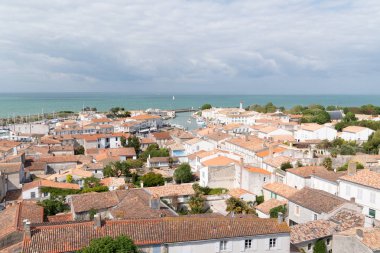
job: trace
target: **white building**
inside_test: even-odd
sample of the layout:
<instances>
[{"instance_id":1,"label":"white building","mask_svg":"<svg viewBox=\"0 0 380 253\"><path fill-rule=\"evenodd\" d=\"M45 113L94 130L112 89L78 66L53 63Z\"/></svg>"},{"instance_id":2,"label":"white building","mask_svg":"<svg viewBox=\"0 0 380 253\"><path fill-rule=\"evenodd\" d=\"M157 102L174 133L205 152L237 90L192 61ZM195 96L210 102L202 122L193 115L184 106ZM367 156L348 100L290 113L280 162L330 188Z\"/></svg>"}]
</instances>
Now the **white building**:
<instances>
[{"instance_id":1,"label":"white building","mask_svg":"<svg viewBox=\"0 0 380 253\"><path fill-rule=\"evenodd\" d=\"M350 165L348 174L339 178L339 196L345 199L349 200L353 200L359 205L363 206L363 214L374 218L380 221L380 174L366 169L361 170L356 172L356 167L350 169Z\"/></svg>"},{"instance_id":2,"label":"white building","mask_svg":"<svg viewBox=\"0 0 380 253\"><path fill-rule=\"evenodd\" d=\"M317 172L322 173L327 172L327 169L322 166L309 166L305 167L301 167L288 169L286 171L285 183L289 186L297 189L301 189L305 187L311 187L311 175Z\"/></svg>"},{"instance_id":3,"label":"white building","mask_svg":"<svg viewBox=\"0 0 380 253\"><path fill-rule=\"evenodd\" d=\"M355 126L348 126L342 130L342 132L340 136L343 139L347 141L355 141L360 143L366 141L368 141L369 136L373 133L374 133L374 130L365 127Z\"/></svg>"},{"instance_id":4,"label":"white building","mask_svg":"<svg viewBox=\"0 0 380 253\"><path fill-rule=\"evenodd\" d=\"M271 182L271 173L261 168L257 168L249 166L245 166L242 171L241 184L241 188L257 195L263 195L263 185L269 183L267 182Z\"/></svg>"},{"instance_id":5,"label":"white building","mask_svg":"<svg viewBox=\"0 0 380 253\"><path fill-rule=\"evenodd\" d=\"M214 145L211 143L202 139L199 138L195 138L184 142L183 144L185 149L186 154L192 154L199 151L203 150L205 151L209 151L214 149Z\"/></svg>"},{"instance_id":6,"label":"white building","mask_svg":"<svg viewBox=\"0 0 380 253\"><path fill-rule=\"evenodd\" d=\"M326 139L330 141L334 140L337 136L337 131L334 129L330 127L324 125L320 125L315 123L310 123L308 124L302 124L300 128L295 133L295 139L300 142L301 142L309 140L324 140Z\"/></svg>"},{"instance_id":7,"label":"white building","mask_svg":"<svg viewBox=\"0 0 380 253\"><path fill-rule=\"evenodd\" d=\"M66 189L79 190L80 186L77 184L68 183L56 182L48 180L35 180L35 181L28 183L24 184L22 190L22 199L26 200L27 199L38 199L47 198L51 195L50 194L42 191L42 188L45 187L61 189Z\"/></svg>"},{"instance_id":8,"label":"white building","mask_svg":"<svg viewBox=\"0 0 380 253\"><path fill-rule=\"evenodd\" d=\"M290 253L290 229L281 219L260 219L253 217L223 217L213 218L208 215L194 217L185 217L187 216L134 220L116 220L102 223L98 215L93 221L65 224L66 229L62 229L62 225L51 225L48 230L37 226L32 226L30 236L26 233L27 242L24 242L23 252L71 252L87 246L88 242L98 237L97 233L93 233L94 229L101 232L102 236L116 236L125 235L132 239L139 247L142 252L151 253L209 253L224 252L228 253L255 252L260 253L265 252ZM77 243L69 243L65 240L55 240L51 238L73 238L74 234L83 238Z\"/></svg>"}]
</instances>

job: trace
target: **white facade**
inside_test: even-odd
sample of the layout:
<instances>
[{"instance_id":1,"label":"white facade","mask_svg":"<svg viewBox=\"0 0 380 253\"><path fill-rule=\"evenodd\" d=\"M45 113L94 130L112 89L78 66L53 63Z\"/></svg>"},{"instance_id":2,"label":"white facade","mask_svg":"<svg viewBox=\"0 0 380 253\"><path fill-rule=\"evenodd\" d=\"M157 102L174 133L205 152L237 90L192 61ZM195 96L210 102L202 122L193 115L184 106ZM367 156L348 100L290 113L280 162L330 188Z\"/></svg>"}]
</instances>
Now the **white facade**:
<instances>
[{"instance_id":1,"label":"white facade","mask_svg":"<svg viewBox=\"0 0 380 253\"><path fill-rule=\"evenodd\" d=\"M262 186L267 183L271 182L271 175L269 174L254 172L250 171L246 169L243 169L242 172L241 184L241 188L257 195L261 195L263 194L263 190Z\"/></svg>"},{"instance_id":2,"label":"white facade","mask_svg":"<svg viewBox=\"0 0 380 253\"><path fill-rule=\"evenodd\" d=\"M285 183L286 184L291 187L298 189L301 189L305 187L311 187L311 179L302 177L289 172L286 172Z\"/></svg>"},{"instance_id":3,"label":"white facade","mask_svg":"<svg viewBox=\"0 0 380 253\"><path fill-rule=\"evenodd\" d=\"M286 135L293 136L293 134L289 131L282 129L278 129L274 130L268 133L263 132L259 131L258 132L258 137L262 139L267 139L274 136L279 136Z\"/></svg>"},{"instance_id":4,"label":"white facade","mask_svg":"<svg viewBox=\"0 0 380 253\"><path fill-rule=\"evenodd\" d=\"M326 126L322 126L322 127L316 130L311 131L311 130L300 129L295 132L295 139L302 142L302 141L311 140L324 140L326 139L330 141L334 140L337 136L337 131L334 129L330 127Z\"/></svg>"},{"instance_id":5,"label":"white facade","mask_svg":"<svg viewBox=\"0 0 380 253\"><path fill-rule=\"evenodd\" d=\"M367 128L363 128L361 131L353 132L343 130L340 137L345 140L348 141L354 141L361 142L368 141L368 137L375 132L371 129Z\"/></svg>"},{"instance_id":6,"label":"white facade","mask_svg":"<svg viewBox=\"0 0 380 253\"><path fill-rule=\"evenodd\" d=\"M359 205L363 206L363 214L369 216L373 217L378 220L380 220L380 190L370 187L342 180L339 180L339 196L345 199L350 200L355 197L355 202Z\"/></svg>"},{"instance_id":7,"label":"white facade","mask_svg":"<svg viewBox=\"0 0 380 253\"><path fill-rule=\"evenodd\" d=\"M324 191L334 195L338 195L338 183L336 182L329 181L325 179L318 177L314 175L311 175L311 188Z\"/></svg>"},{"instance_id":8,"label":"white facade","mask_svg":"<svg viewBox=\"0 0 380 253\"><path fill-rule=\"evenodd\" d=\"M31 199L35 199L48 198L50 194L48 193L43 193L41 192L39 187L35 187L24 191L22 191L22 199L24 200Z\"/></svg>"},{"instance_id":9,"label":"white facade","mask_svg":"<svg viewBox=\"0 0 380 253\"><path fill-rule=\"evenodd\" d=\"M229 238L217 240L200 241L179 243L171 244L168 245L168 253L215 253L219 252L232 253L239 253L243 252L252 253L256 252L261 253L265 252L288 253L290 252L290 236L287 234L276 234L272 235L267 235L250 237L242 238Z\"/></svg>"},{"instance_id":10,"label":"white facade","mask_svg":"<svg viewBox=\"0 0 380 253\"><path fill-rule=\"evenodd\" d=\"M214 149L214 145L211 143L207 141L203 140L200 140L194 143L184 142L184 145L186 154L192 154L199 151L203 150L206 151L210 151Z\"/></svg>"}]
</instances>

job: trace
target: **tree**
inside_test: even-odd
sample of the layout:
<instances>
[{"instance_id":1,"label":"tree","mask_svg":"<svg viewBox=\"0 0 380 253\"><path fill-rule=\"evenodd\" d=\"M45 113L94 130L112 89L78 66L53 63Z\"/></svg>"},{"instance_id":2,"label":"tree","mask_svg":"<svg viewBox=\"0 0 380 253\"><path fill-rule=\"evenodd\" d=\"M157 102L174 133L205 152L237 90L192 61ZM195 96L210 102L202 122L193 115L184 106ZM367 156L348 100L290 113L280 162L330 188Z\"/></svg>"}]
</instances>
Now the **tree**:
<instances>
[{"instance_id":1,"label":"tree","mask_svg":"<svg viewBox=\"0 0 380 253\"><path fill-rule=\"evenodd\" d=\"M123 135L120 139L120 140L122 147L127 147L127 141L125 137Z\"/></svg>"},{"instance_id":2,"label":"tree","mask_svg":"<svg viewBox=\"0 0 380 253\"><path fill-rule=\"evenodd\" d=\"M293 165L289 162L284 162L283 164L282 162L280 169L284 171L286 171L286 169L293 168Z\"/></svg>"},{"instance_id":3,"label":"tree","mask_svg":"<svg viewBox=\"0 0 380 253\"><path fill-rule=\"evenodd\" d=\"M165 181L165 180L161 174L158 174L153 172L149 172L141 177L141 181L143 181L144 185L145 186L150 187L155 186L159 186L164 185Z\"/></svg>"},{"instance_id":4,"label":"tree","mask_svg":"<svg viewBox=\"0 0 380 253\"><path fill-rule=\"evenodd\" d=\"M342 121L345 122L353 122L358 120L353 112L347 112L345 116Z\"/></svg>"},{"instance_id":5,"label":"tree","mask_svg":"<svg viewBox=\"0 0 380 253\"><path fill-rule=\"evenodd\" d=\"M91 177L85 178L84 181L84 188L92 188L100 186L100 179L96 178L93 176Z\"/></svg>"},{"instance_id":6,"label":"tree","mask_svg":"<svg viewBox=\"0 0 380 253\"><path fill-rule=\"evenodd\" d=\"M201 108L201 110L205 110L213 108L212 107L212 105L207 103L205 104L203 104Z\"/></svg>"},{"instance_id":7,"label":"tree","mask_svg":"<svg viewBox=\"0 0 380 253\"><path fill-rule=\"evenodd\" d=\"M193 214L199 214L204 213L206 212L205 203L205 199L203 195L201 194L197 194L193 196L192 196L189 201L188 203L190 208L190 213Z\"/></svg>"},{"instance_id":8,"label":"tree","mask_svg":"<svg viewBox=\"0 0 380 253\"><path fill-rule=\"evenodd\" d=\"M318 239L314 246L313 251L313 253L326 253L327 251L326 245L323 239L320 239L319 241Z\"/></svg>"},{"instance_id":9,"label":"tree","mask_svg":"<svg viewBox=\"0 0 380 253\"><path fill-rule=\"evenodd\" d=\"M67 174L69 175L66 175L66 182L68 183L72 183L73 181L73 176L71 174Z\"/></svg>"},{"instance_id":10,"label":"tree","mask_svg":"<svg viewBox=\"0 0 380 253\"><path fill-rule=\"evenodd\" d=\"M190 165L187 163L183 163L175 170L174 175L174 180L178 183L187 183L192 181L193 179L193 175L191 171Z\"/></svg>"},{"instance_id":11,"label":"tree","mask_svg":"<svg viewBox=\"0 0 380 253\"><path fill-rule=\"evenodd\" d=\"M51 195L49 199L46 199L38 203L40 205L44 208L44 215L47 216L55 215L58 213L60 213L66 211L70 209L65 203L65 197L63 196Z\"/></svg>"},{"instance_id":12,"label":"tree","mask_svg":"<svg viewBox=\"0 0 380 253\"><path fill-rule=\"evenodd\" d=\"M367 153L377 153L379 152L380 138L380 130L378 130L372 134L369 138L367 142L363 144L363 147Z\"/></svg>"},{"instance_id":13,"label":"tree","mask_svg":"<svg viewBox=\"0 0 380 253\"><path fill-rule=\"evenodd\" d=\"M132 253L139 253L138 247L137 247L131 239L125 236L121 236L114 238L113 238L109 236L103 238L93 239L88 246L78 251L80 253L104 253L102 252L113 253L125 252Z\"/></svg>"},{"instance_id":14,"label":"tree","mask_svg":"<svg viewBox=\"0 0 380 253\"><path fill-rule=\"evenodd\" d=\"M139 140L138 137L134 136L130 136L129 138L128 136L128 143L125 145L128 147L132 147L136 150L135 151L137 155L140 151L140 149L141 145Z\"/></svg>"},{"instance_id":15,"label":"tree","mask_svg":"<svg viewBox=\"0 0 380 253\"><path fill-rule=\"evenodd\" d=\"M152 144L148 146L148 147L145 151L140 154L139 158L142 160L146 161L149 156L152 157L169 157L169 150L165 148L158 148L160 147L156 144Z\"/></svg>"},{"instance_id":16,"label":"tree","mask_svg":"<svg viewBox=\"0 0 380 253\"><path fill-rule=\"evenodd\" d=\"M287 210L285 205L280 205L280 206L272 208L271 210L270 208L270 218L278 218L278 213L281 212L283 214L285 214Z\"/></svg>"},{"instance_id":17,"label":"tree","mask_svg":"<svg viewBox=\"0 0 380 253\"><path fill-rule=\"evenodd\" d=\"M325 157L322 163L322 167L323 166L328 170L332 170L332 159L330 157L326 157L326 159Z\"/></svg>"},{"instance_id":18,"label":"tree","mask_svg":"<svg viewBox=\"0 0 380 253\"><path fill-rule=\"evenodd\" d=\"M83 155L85 154L85 150L83 146L81 145L77 147L74 149L74 155Z\"/></svg>"},{"instance_id":19,"label":"tree","mask_svg":"<svg viewBox=\"0 0 380 253\"><path fill-rule=\"evenodd\" d=\"M226 200L226 202L227 206L226 211L231 212L233 212L237 214L239 214L246 213L251 214L256 212L251 208L248 205L245 201L235 197L232 197Z\"/></svg>"},{"instance_id":20,"label":"tree","mask_svg":"<svg viewBox=\"0 0 380 253\"><path fill-rule=\"evenodd\" d=\"M113 162L109 164L104 168L103 173L105 177L119 177L123 175L127 177L131 176L130 169L132 167L132 163L134 166L135 164L129 159L125 161L119 161Z\"/></svg>"}]
</instances>

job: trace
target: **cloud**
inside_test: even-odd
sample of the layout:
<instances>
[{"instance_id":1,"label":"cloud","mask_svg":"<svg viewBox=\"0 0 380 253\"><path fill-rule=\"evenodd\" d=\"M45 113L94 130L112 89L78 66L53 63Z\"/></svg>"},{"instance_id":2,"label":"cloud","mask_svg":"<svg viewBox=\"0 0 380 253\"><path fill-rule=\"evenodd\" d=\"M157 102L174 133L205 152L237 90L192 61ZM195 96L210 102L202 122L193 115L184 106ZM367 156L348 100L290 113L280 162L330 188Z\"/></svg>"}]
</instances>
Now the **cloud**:
<instances>
[{"instance_id":1,"label":"cloud","mask_svg":"<svg viewBox=\"0 0 380 253\"><path fill-rule=\"evenodd\" d=\"M325 0L293 0L289 1L273 0L258 1L244 0L171 0L163 1L141 0L135 1L127 0L85 0L81 1L69 0L54 1L42 0L12 0L0 4L0 91L107 91L114 90L140 92L205 92L246 93L247 89L255 93L353 93L358 91L357 86L362 85L361 92L380 93L378 86L380 59L380 15L380 3L376 0L338 0L333 2Z\"/></svg>"}]
</instances>

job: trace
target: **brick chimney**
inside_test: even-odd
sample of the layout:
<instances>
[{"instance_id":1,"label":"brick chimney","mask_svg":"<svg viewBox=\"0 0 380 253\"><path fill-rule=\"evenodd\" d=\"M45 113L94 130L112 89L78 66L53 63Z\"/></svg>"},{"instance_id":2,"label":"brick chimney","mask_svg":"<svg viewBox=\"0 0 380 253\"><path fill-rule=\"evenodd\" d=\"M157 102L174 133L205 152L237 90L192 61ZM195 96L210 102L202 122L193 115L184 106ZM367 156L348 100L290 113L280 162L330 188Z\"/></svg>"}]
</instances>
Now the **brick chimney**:
<instances>
[{"instance_id":1,"label":"brick chimney","mask_svg":"<svg viewBox=\"0 0 380 253\"><path fill-rule=\"evenodd\" d=\"M155 210L159 210L160 208L160 197L157 195L152 195L150 199L150 208Z\"/></svg>"},{"instance_id":2,"label":"brick chimney","mask_svg":"<svg viewBox=\"0 0 380 253\"><path fill-rule=\"evenodd\" d=\"M279 224L282 224L284 221L284 216L282 212L278 212L278 218L277 219Z\"/></svg>"},{"instance_id":3,"label":"brick chimney","mask_svg":"<svg viewBox=\"0 0 380 253\"><path fill-rule=\"evenodd\" d=\"M29 220L24 220L24 233L25 239L31 239L31 224Z\"/></svg>"},{"instance_id":4,"label":"brick chimney","mask_svg":"<svg viewBox=\"0 0 380 253\"><path fill-rule=\"evenodd\" d=\"M101 217L99 213L95 214L93 219L94 223L94 228L101 228Z\"/></svg>"},{"instance_id":5,"label":"brick chimney","mask_svg":"<svg viewBox=\"0 0 380 253\"><path fill-rule=\"evenodd\" d=\"M348 164L348 170L347 168L348 172L349 177L350 176L354 176L356 173L356 163L352 161L351 160Z\"/></svg>"}]
</instances>

